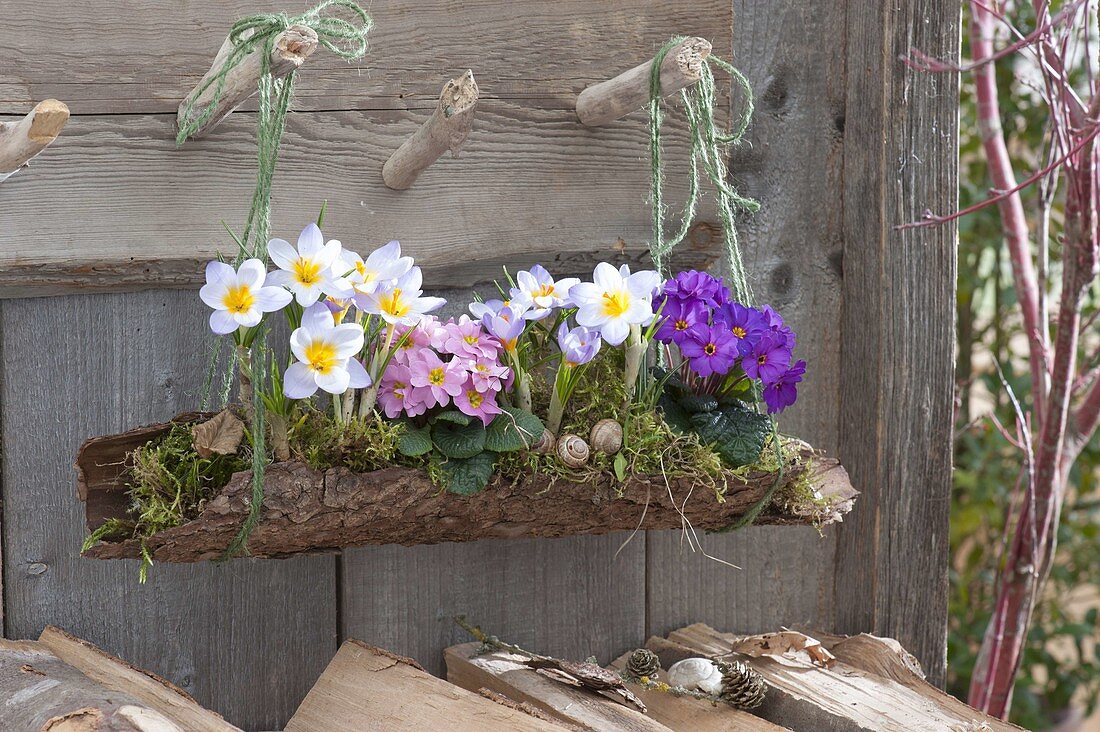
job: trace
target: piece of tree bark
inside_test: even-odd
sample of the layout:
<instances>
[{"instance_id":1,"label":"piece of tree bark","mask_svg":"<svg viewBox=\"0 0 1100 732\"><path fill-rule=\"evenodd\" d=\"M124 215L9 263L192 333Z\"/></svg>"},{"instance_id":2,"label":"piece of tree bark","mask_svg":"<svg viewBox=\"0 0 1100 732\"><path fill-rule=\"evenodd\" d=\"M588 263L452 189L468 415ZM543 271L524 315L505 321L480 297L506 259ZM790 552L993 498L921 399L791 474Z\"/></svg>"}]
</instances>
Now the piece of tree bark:
<instances>
[{"instance_id":1,"label":"piece of tree bark","mask_svg":"<svg viewBox=\"0 0 1100 732\"><path fill-rule=\"evenodd\" d=\"M479 90L471 70L467 70L464 74L447 82L442 91L437 105L429 119L392 154L383 166L382 176L385 184L391 189L402 190L409 188L416 180L420 174L448 150L456 157L469 136L479 96Z\"/></svg>"},{"instance_id":2,"label":"piece of tree bark","mask_svg":"<svg viewBox=\"0 0 1100 732\"><path fill-rule=\"evenodd\" d=\"M598 730L620 730L624 732L668 732L668 727L638 711L594 692L567 685L549 678L525 665L528 657L504 652L494 652L482 655L476 654L482 644L475 642L448 647L444 652L448 681L466 689L476 691L483 688L502 695L518 703L530 704L556 720L585 729Z\"/></svg>"},{"instance_id":3,"label":"piece of tree bark","mask_svg":"<svg viewBox=\"0 0 1100 732\"><path fill-rule=\"evenodd\" d=\"M239 106L257 92L260 78L262 46L255 50L226 74L222 95L211 115L190 137L197 138L207 134ZM273 78L282 78L295 71L318 49L318 38L314 29L301 25L292 25L275 37L270 59L270 70ZM213 83L196 96L198 89L217 74L234 47L230 39L226 38L218 52L210 69L191 92L185 98L177 111L177 124L179 128L202 115L214 100L217 83ZM194 97L195 101L188 110L188 102Z\"/></svg>"},{"instance_id":4,"label":"piece of tree bark","mask_svg":"<svg viewBox=\"0 0 1100 732\"><path fill-rule=\"evenodd\" d=\"M55 99L48 99L38 103L22 120L11 122L0 122L0 182L8 178L24 166L56 139L69 117L69 109L64 103Z\"/></svg>"},{"instance_id":5,"label":"piece of tree bark","mask_svg":"<svg viewBox=\"0 0 1100 732\"><path fill-rule=\"evenodd\" d=\"M601 126L618 119L646 105L650 99L650 77L654 58L611 79L586 88L577 98L576 109L580 121L587 126ZM702 66L711 52L711 43L695 36L685 39L669 50L662 63L660 73L660 91L662 97L673 94L701 79Z\"/></svg>"},{"instance_id":6,"label":"piece of tree bark","mask_svg":"<svg viewBox=\"0 0 1100 732\"><path fill-rule=\"evenodd\" d=\"M629 684L630 688L641 697L648 708L647 715L673 730L690 730L694 732L780 732L787 729L759 717L750 712L734 708L726 704L714 704L706 700L675 696L669 693L646 689L639 684ZM612 662L611 669L620 670L625 669L630 651ZM663 668L658 678L664 680L668 677Z\"/></svg>"},{"instance_id":7,"label":"piece of tree bark","mask_svg":"<svg viewBox=\"0 0 1100 732\"><path fill-rule=\"evenodd\" d=\"M791 657L736 657L750 665L763 676L768 685L766 700L753 712L771 721L796 729L818 729L840 732L973 732L978 729L993 732L1019 732L1020 728L971 708L929 684L917 672L911 672L909 683L898 682L896 676L904 672L895 664L890 676L879 676L882 644L871 653L872 644L865 640L846 648L843 641L827 644L838 657L838 662L828 669ZM727 656L733 643L744 637L720 632L700 623L674 631L666 638L653 637L647 643L647 647L657 653L663 666L688 657ZM857 659L856 664L849 664L845 659Z\"/></svg>"},{"instance_id":8,"label":"piece of tree bark","mask_svg":"<svg viewBox=\"0 0 1100 732\"><path fill-rule=\"evenodd\" d=\"M61 630L47 626L38 641L0 641L0 730L47 730L54 732L241 732L238 728L227 723L218 715L202 708L186 693L159 677L140 670Z\"/></svg>"},{"instance_id":9,"label":"piece of tree bark","mask_svg":"<svg viewBox=\"0 0 1100 732\"><path fill-rule=\"evenodd\" d=\"M383 729L395 732L445 729L457 732L509 732L513 730L530 730L534 732L563 732L563 728L556 723L527 714L517 707L509 707L430 675L414 661L354 640L344 642L333 659L286 726L286 732L313 732L323 730L364 730Z\"/></svg>"},{"instance_id":10,"label":"piece of tree bark","mask_svg":"<svg viewBox=\"0 0 1100 732\"><path fill-rule=\"evenodd\" d=\"M727 528L762 497L775 480L771 473L749 475L742 484L731 481L722 502L713 491L692 487L691 481L631 478L625 486L611 482L577 483L535 475L514 484L496 477L487 489L471 497L442 491L420 470L396 467L360 474L341 468L320 471L298 462L274 463L265 471L265 497L261 520L248 541L252 557L283 557L299 553L335 551L345 547L374 544L425 544L493 538L544 537L606 533L620 530L681 528L685 517L697 531ZM156 561L198 562L221 557L248 513L251 496L251 472L237 472L218 496L208 501L197 519L146 538L145 545ZM155 425L119 435L92 438L81 447L77 460L79 498L85 502L89 530L93 530L110 518L126 519L129 502L125 487L126 455L168 429L169 425ZM849 511L856 493L838 462L815 455L807 446L800 459L787 466L783 481L801 480L808 471L818 492L833 503L829 514L816 518L827 523ZM140 545L136 540L101 543L85 552L85 556L101 559L139 557ZM808 523L809 506L783 504L764 513L758 523ZM179 421L194 421L198 415L180 415Z\"/></svg>"}]
</instances>

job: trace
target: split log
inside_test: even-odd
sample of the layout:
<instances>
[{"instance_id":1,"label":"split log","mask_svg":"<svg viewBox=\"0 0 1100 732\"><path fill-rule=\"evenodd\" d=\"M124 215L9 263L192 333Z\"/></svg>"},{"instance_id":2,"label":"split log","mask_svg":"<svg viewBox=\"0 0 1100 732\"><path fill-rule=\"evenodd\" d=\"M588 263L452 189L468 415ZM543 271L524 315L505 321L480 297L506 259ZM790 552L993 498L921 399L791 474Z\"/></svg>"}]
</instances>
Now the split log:
<instances>
[{"instance_id":1,"label":"split log","mask_svg":"<svg viewBox=\"0 0 1100 732\"><path fill-rule=\"evenodd\" d=\"M421 470L397 467L357 474L343 468L320 471L298 462L274 463L265 471L265 497L260 521L249 539L250 556L278 558L306 552L331 552L346 547L375 544L419 544L527 537L552 537L620 531L682 528L684 517L697 530L714 530L728 527L764 496L775 480L773 473L750 474L742 481L732 478L722 501L710 490L693 487L689 481L633 478L624 485L607 480L582 484L535 474L515 483L495 478L485 490L471 497L440 491ZM145 543L156 561L191 562L220 558L248 514L252 490L250 470L235 474L219 495L207 502L197 519L150 536ZM125 488L127 454L170 428L162 424L86 441L77 457L77 493L85 505L88 530L94 530L111 518L126 519L129 502ZM820 457L807 447L800 459L785 468L784 482L799 480L810 474L812 483L831 506L824 514L818 504L775 506L758 519L758 523L779 524L798 523L839 521L852 506L856 493L838 462ZM140 557L140 544L135 540L101 543L85 552L85 556L103 559ZM177 421L196 421L200 415L187 414Z\"/></svg>"},{"instance_id":2,"label":"split log","mask_svg":"<svg viewBox=\"0 0 1100 732\"><path fill-rule=\"evenodd\" d=\"M669 728L639 711L591 691L578 688L553 680L524 664L528 657L501 651L478 655L480 643L472 642L447 648L444 652L448 681L471 691L486 689L519 703L529 704L555 720L585 730L623 730L629 732L668 732Z\"/></svg>"},{"instance_id":3,"label":"split log","mask_svg":"<svg viewBox=\"0 0 1100 732\"><path fill-rule=\"evenodd\" d=\"M211 116L190 136L197 139L209 132L238 107L258 91L262 62L263 46L255 50L236 66L227 72L221 97L218 101ZM274 38L270 61L270 70L273 78L282 78L297 70L318 48L318 35L313 29L302 25L292 25ZM213 103L216 89L216 83L210 85L196 96L196 92L210 79L217 75L223 63L235 46L227 37L218 52L210 69L180 105L177 115L177 125L181 128L198 117ZM188 106L194 97L194 103Z\"/></svg>"},{"instance_id":4,"label":"split log","mask_svg":"<svg viewBox=\"0 0 1100 732\"><path fill-rule=\"evenodd\" d=\"M591 86L582 91L577 99L576 110L580 121L587 126L601 126L616 120L648 104L650 99L651 71L655 58L650 60L609 80ZM662 97L669 96L697 82L701 77L703 66L712 49L710 42L697 36L685 39L669 50L662 63L660 73L660 90Z\"/></svg>"},{"instance_id":5,"label":"split log","mask_svg":"<svg viewBox=\"0 0 1100 732\"><path fill-rule=\"evenodd\" d=\"M978 711L927 683L919 673L903 671L903 664L884 662L884 654L896 654L897 649L887 642L876 643L873 636L859 636L861 640L846 648L840 642L828 644L839 660L828 669L786 658L764 657L751 658L728 653L739 636L719 632L703 624L695 624L670 633L667 639L656 637L650 639L646 647L658 653L664 666L688 657L736 657L750 665L763 676L768 685L767 698L753 713L773 722L797 729L826 729L838 732L967 732L982 730L989 732L1019 732L1021 728ZM890 668L889 676L878 675L886 665ZM898 675L909 680L899 683Z\"/></svg>"},{"instance_id":6,"label":"split log","mask_svg":"<svg viewBox=\"0 0 1100 732\"><path fill-rule=\"evenodd\" d=\"M394 732L447 729L456 732L509 732L513 730L530 730L534 732L564 732L560 725L528 714L516 707L495 702L428 674L414 661L355 640L347 640L342 646L286 726L286 732L312 732L320 730L368 730L383 729Z\"/></svg>"},{"instance_id":7,"label":"split log","mask_svg":"<svg viewBox=\"0 0 1100 732\"><path fill-rule=\"evenodd\" d=\"M632 691L639 695L648 708L648 715L673 730L690 730L694 732L781 732L788 729L763 719L750 712L734 708L726 704L714 704L710 701L688 697L678 697L668 693L647 689L637 684L628 684ZM625 669L629 652L612 662L611 668L617 671ZM659 678L668 679L663 668Z\"/></svg>"},{"instance_id":8,"label":"split log","mask_svg":"<svg viewBox=\"0 0 1100 732\"><path fill-rule=\"evenodd\" d=\"M241 732L215 713L204 709L188 695L164 679L136 668L88 643L54 627L46 627L38 642L0 640L0 723L0 729L66 732Z\"/></svg>"},{"instance_id":9,"label":"split log","mask_svg":"<svg viewBox=\"0 0 1100 732\"><path fill-rule=\"evenodd\" d=\"M64 103L55 99L48 99L38 103L23 119L12 122L0 122L0 183L19 170L54 141L69 118L69 109Z\"/></svg>"},{"instance_id":10,"label":"split log","mask_svg":"<svg viewBox=\"0 0 1100 732\"><path fill-rule=\"evenodd\" d=\"M479 90L471 70L467 70L463 75L447 82L442 91L437 105L429 119L392 154L383 166L382 174L385 185L392 189L401 190L409 188L420 174L448 150L456 157L469 136L479 96Z\"/></svg>"}]
</instances>

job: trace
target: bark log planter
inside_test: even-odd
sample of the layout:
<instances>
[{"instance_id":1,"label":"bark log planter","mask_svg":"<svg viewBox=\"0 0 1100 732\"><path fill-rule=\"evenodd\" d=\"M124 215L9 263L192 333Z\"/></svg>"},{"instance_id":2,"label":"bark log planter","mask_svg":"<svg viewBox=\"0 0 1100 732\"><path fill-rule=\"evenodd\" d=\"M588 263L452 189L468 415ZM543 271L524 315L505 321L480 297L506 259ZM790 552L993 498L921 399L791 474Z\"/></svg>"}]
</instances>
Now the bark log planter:
<instances>
[{"instance_id":1,"label":"bark log planter","mask_svg":"<svg viewBox=\"0 0 1100 732\"><path fill-rule=\"evenodd\" d=\"M269 465L265 475L265 497L261 521L249 538L250 556L276 558L303 553L330 552L358 545L387 544L411 545L496 538L551 537L640 529L675 529L683 526L678 506L697 531L726 528L763 496L774 480L773 474L751 475L743 485L731 485L722 503L711 492L657 478L629 480L621 498L611 482L580 484L536 475L515 484L498 479L476 496L462 496L440 491L421 470L398 467L357 474L341 468L319 471L297 461ZM92 438L80 448L76 462L78 497L85 503L88 530L94 530L111 518L127 519L126 471L128 453L167 431L171 424L159 424L116 435ZM198 519L153 535L145 541L155 561L194 562L220 558L249 511L251 472L237 472L218 496L208 502ZM834 460L818 456L808 449L787 469L784 482L797 480L810 471L814 487L833 504L824 516L815 504L768 509L756 523L779 524L832 523L850 510L856 494L843 467ZM83 555L100 559L140 557L140 543L135 539L97 544ZM175 422L195 422L203 415L189 414L178 417ZM678 497L676 507L669 496L669 489Z\"/></svg>"}]
</instances>

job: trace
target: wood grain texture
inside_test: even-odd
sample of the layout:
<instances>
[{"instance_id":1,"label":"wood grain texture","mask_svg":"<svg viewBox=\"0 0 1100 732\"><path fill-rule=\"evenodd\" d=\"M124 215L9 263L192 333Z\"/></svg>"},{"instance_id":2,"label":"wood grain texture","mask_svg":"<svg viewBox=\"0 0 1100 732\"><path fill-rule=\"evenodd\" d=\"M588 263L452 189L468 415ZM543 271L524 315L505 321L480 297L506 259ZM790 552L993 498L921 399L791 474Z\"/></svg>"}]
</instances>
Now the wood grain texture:
<instances>
[{"instance_id":1,"label":"wood grain texture","mask_svg":"<svg viewBox=\"0 0 1100 732\"><path fill-rule=\"evenodd\" d=\"M893 226L919 218L924 210L954 210L957 200L957 76L929 75L908 70L897 58L912 46L940 59L959 56L959 5L951 0L906 0L890 3L862 0L849 3L847 98L844 165L845 226L842 397L840 457L852 472L853 483L866 489L859 509L841 529L837 563L837 631L852 633L862 631L894 637L917 656L932 682L943 683L946 657L948 522L951 475L954 322L953 318L957 231L954 226L898 232Z\"/></svg>"},{"instance_id":2,"label":"wood grain texture","mask_svg":"<svg viewBox=\"0 0 1100 732\"><path fill-rule=\"evenodd\" d=\"M507 101L482 101L462 159L441 159L421 174L413 191L392 191L381 183L383 162L423 122L423 114L404 112L324 112L290 116L274 186L272 235L294 240L304 223L315 219L323 200L329 200L326 233L363 254L395 237L423 268L428 286L465 286L499 277L501 264L522 268L538 261L562 275L588 273L601 258L618 262L617 241L625 240L627 263L645 262L649 225L644 120L631 118L598 130L587 130L561 112ZM236 252L220 222L241 229L255 175L254 115L235 113L219 126L217 133L175 149L173 116L76 117L36 166L35 175L15 176L0 190L0 231L19 233L0 252L0 297L160 287L195 287L202 281L203 263L218 252ZM716 255L714 228L701 222L682 248L691 266L703 266ZM669 156L683 159L686 141L682 126L668 137ZM704 208L702 222L715 220Z\"/></svg>"},{"instance_id":3,"label":"wood grain texture","mask_svg":"<svg viewBox=\"0 0 1100 732\"><path fill-rule=\"evenodd\" d=\"M515 730L529 730L533 732L564 732L564 728L550 721L546 721L478 695L475 689L469 691L431 676L412 661L355 640L348 640L342 644L338 652L287 725L285 732L333 732L345 730L385 730L389 732L417 732L446 729L452 732L511 732Z\"/></svg>"},{"instance_id":4,"label":"wood grain texture","mask_svg":"<svg viewBox=\"0 0 1100 732\"><path fill-rule=\"evenodd\" d=\"M248 559L228 565L195 567L154 566L148 584L137 584L137 562L96 563L77 556L86 529L75 493L71 455L85 438L131 424L170 416L184 405L196 403L207 340L200 327L205 309L192 293L139 293L4 302L0 307L3 358L2 385L4 452L3 471L6 632L15 639L36 636L46 624L58 625L139 666L166 677L235 724L248 729L272 729L283 725L336 649L336 596L333 558L306 558L271 564ZM65 327L45 327L47 320Z\"/></svg>"},{"instance_id":5,"label":"wood grain texture","mask_svg":"<svg viewBox=\"0 0 1100 732\"><path fill-rule=\"evenodd\" d=\"M739 222L745 261L757 299L775 306L799 333L798 355L810 363L796 406L783 413L780 428L834 454L838 443L840 262L843 240L840 192L844 98L844 3L733 1L734 27L733 62L747 75L756 96L756 113L745 145L731 152L731 176L739 190L760 200L761 212ZM698 620L743 632L773 630L779 625L810 623L820 628L833 625L833 536L830 530L823 540L813 528L749 528L732 534L701 537L706 552L742 567L739 571L688 551L680 532L652 532L648 538L648 633L662 633ZM729 58L731 50L715 46L714 53Z\"/></svg>"},{"instance_id":6,"label":"wood grain texture","mask_svg":"<svg viewBox=\"0 0 1100 732\"><path fill-rule=\"evenodd\" d=\"M576 95L585 88L651 56L664 41L675 34L704 36L728 47L729 5L725 0L695 0L673 3L644 0L559 0L518 4L502 0L482 0L461 4L443 0L378 0L363 4L375 21L366 57L350 65L322 48L304 65L296 90L296 109L431 109L438 98L441 78L470 67L483 79L483 99L546 99L571 116ZM37 100L53 96L68 101L74 114L171 113L206 72L234 20L260 12L300 13L315 5L315 0L225 0L181 3L174 0L120 3L110 0L21 2L19 32L7 39L5 73L0 78L0 113L26 114ZM110 63L93 62L110 53Z\"/></svg>"}]
</instances>

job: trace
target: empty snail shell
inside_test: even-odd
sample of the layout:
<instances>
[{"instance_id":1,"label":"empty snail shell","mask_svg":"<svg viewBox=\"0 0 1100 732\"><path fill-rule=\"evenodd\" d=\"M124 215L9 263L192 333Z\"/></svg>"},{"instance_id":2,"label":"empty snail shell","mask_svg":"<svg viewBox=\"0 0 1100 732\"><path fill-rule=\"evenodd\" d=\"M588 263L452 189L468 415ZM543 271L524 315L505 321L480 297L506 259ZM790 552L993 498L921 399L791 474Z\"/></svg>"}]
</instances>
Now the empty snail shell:
<instances>
[{"instance_id":1,"label":"empty snail shell","mask_svg":"<svg viewBox=\"0 0 1100 732\"><path fill-rule=\"evenodd\" d=\"M621 424L613 419L603 419L594 424L590 433L590 444L593 450L608 454L617 453L623 446L623 430Z\"/></svg>"},{"instance_id":2,"label":"empty snail shell","mask_svg":"<svg viewBox=\"0 0 1100 732\"><path fill-rule=\"evenodd\" d=\"M555 444L555 436L550 430L544 429L539 439L529 448L534 452L541 454L549 454L554 450Z\"/></svg>"},{"instance_id":3,"label":"empty snail shell","mask_svg":"<svg viewBox=\"0 0 1100 732\"><path fill-rule=\"evenodd\" d=\"M588 462L590 452L588 444L579 436L570 434L561 436L557 441L556 452L561 462L570 468L580 468Z\"/></svg>"},{"instance_id":4,"label":"empty snail shell","mask_svg":"<svg viewBox=\"0 0 1100 732\"><path fill-rule=\"evenodd\" d=\"M675 663L669 668L666 676L668 684L672 686L680 686L690 690L697 690L713 694L721 693L722 679L722 672L714 661L704 658L688 658Z\"/></svg>"}]
</instances>

